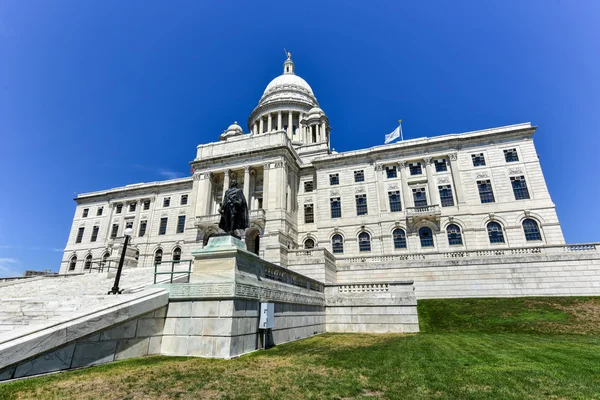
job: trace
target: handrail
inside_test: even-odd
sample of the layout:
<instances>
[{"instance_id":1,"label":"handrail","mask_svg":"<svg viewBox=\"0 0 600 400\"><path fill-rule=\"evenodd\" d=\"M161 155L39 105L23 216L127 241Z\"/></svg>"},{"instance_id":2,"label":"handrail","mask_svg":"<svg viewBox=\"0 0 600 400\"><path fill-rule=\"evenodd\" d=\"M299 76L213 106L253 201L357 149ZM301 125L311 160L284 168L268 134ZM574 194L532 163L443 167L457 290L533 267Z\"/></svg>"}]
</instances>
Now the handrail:
<instances>
[{"instance_id":1,"label":"handrail","mask_svg":"<svg viewBox=\"0 0 600 400\"><path fill-rule=\"evenodd\" d=\"M175 260L155 262L154 265L154 284L157 284L157 275L170 275L170 283L173 283L173 278L175 274L187 274L188 282L189 282L193 260L192 259L188 260ZM171 271L162 272L158 272L158 268L160 264L164 264L169 262L171 266ZM187 271L175 271L175 266L178 266L187 262Z\"/></svg>"}]
</instances>

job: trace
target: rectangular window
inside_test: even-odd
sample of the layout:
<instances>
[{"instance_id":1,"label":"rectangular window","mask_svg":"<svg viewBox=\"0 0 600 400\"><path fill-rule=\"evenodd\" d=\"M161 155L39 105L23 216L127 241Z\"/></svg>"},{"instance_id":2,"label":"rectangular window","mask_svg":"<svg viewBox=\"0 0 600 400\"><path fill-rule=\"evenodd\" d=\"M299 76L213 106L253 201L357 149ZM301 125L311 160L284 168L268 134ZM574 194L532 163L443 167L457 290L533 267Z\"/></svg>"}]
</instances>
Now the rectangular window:
<instances>
[{"instance_id":1,"label":"rectangular window","mask_svg":"<svg viewBox=\"0 0 600 400\"><path fill-rule=\"evenodd\" d=\"M180 204L181 205L187 205L188 201L188 196L186 193L185 195L181 195Z\"/></svg>"},{"instance_id":2,"label":"rectangular window","mask_svg":"<svg viewBox=\"0 0 600 400\"><path fill-rule=\"evenodd\" d=\"M397 212L402 211L401 201L400 196L400 191L389 191L388 194L390 209L391 212Z\"/></svg>"},{"instance_id":3,"label":"rectangular window","mask_svg":"<svg viewBox=\"0 0 600 400\"><path fill-rule=\"evenodd\" d=\"M363 182L364 180L364 171L362 170L358 170L360 171L354 171L354 181L357 182Z\"/></svg>"},{"instance_id":4,"label":"rectangular window","mask_svg":"<svg viewBox=\"0 0 600 400\"><path fill-rule=\"evenodd\" d=\"M396 166L388 166L390 167L385 167L386 171L386 175L388 179L396 178L397 176L397 171Z\"/></svg>"},{"instance_id":5,"label":"rectangular window","mask_svg":"<svg viewBox=\"0 0 600 400\"><path fill-rule=\"evenodd\" d=\"M368 215L367 198L366 194L355 195L356 203L357 215Z\"/></svg>"},{"instance_id":6,"label":"rectangular window","mask_svg":"<svg viewBox=\"0 0 600 400\"><path fill-rule=\"evenodd\" d=\"M415 188L417 189L412 189L414 202L415 207L422 207L427 206L427 199L426 195L425 188Z\"/></svg>"},{"instance_id":7,"label":"rectangular window","mask_svg":"<svg viewBox=\"0 0 600 400\"><path fill-rule=\"evenodd\" d=\"M258 208L261 209L263 208L263 198L259 198L257 199L258 201Z\"/></svg>"},{"instance_id":8,"label":"rectangular window","mask_svg":"<svg viewBox=\"0 0 600 400\"><path fill-rule=\"evenodd\" d=\"M330 200L331 212L331 218L340 218L341 216L341 202L339 197L335 198L331 198Z\"/></svg>"},{"instance_id":9,"label":"rectangular window","mask_svg":"<svg viewBox=\"0 0 600 400\"><path fill-rule=\"evenodd\" d=\"M77 235L75 244L76 243L81 243L82 241L83 236L85 227L80 227L78 230L78 234Z\"/></svg>"},{"instance_id":10,"label":"rectangular window","mask_svg":"<svg viewBox=\"0 0 600 400\"><path fill-rule=\"evenodd\" d=\"M519 160L517 152L515 148L511 149L509 149L503 150L506 162L518 162Z\"/></svg>"},{"instance_id":11,"label":"rectangular window","mask_svg":"<svg viewBox=\"0 0 600 400\"><path fill-rule=\"evenodd\" d=\"M130 221L126 221L125 224L125 229L132 229L133 227L133 222L131 219Z\"/></svg>"},{"instance_id":12,"label":"rectangular window","mask_svg":"<svg viewBox=\"0 0 600 400\"><path fill-rule=\"evenodd\" d=\"M145 235L147 226L147 222L146 220L142 220L140 223L139 232L139 237L143 237Z\"/></svg>"},{"instance_id":13,"label":"rectangular window","mask_svg":"<svg viewBox=\"0 0 600 400\"><path fill-rule=\"evenodd\" d=\"M422 173L422 168L421 163L410 163L409 165L410 175L421 175Z\"/></svg>"},{"instance_id":14,"label":"rectangular window","mask_svg":"<svg viewBox=\"0 0 600 400\"><path fill-rule=\"evenodd\" d=\"M83 209L83 212L82 217L85 218L88 216L89 210L90 209L87 208Z\"/></svg>"},{"instance_id":15,"label":"rectangular window","mask_svg":"<svg viewBox=\"0 0 600 400\"><path fill-rule=\"evenodd\" d=\"M93 226L92 233L91 237L90 242L96 242L98 235L99 230L99 226Z\"/></svg>"},{"instance_id":16,"label":"rectangular window","mask_svg":"<svg viewBox=\"0 0 600 400\"><path fill-rule=\"evenodd\" d=\"M163 200L163 207L169 207L170 205L170 197L165 197Z\"/></svg>"},{"instance_id":17,"label":"rectangular window","mask_svg":"<svg viewBox=\"0 0 600 400\"><path fill-rule=\"evenodd\" d=\"M314 208L313 204L305 204L304 207L304 222L307 223L314 223Z\"/></svg>"},{"instance_id":18,"label":"rectangular window","mask_svg":"<svg viewBox=\"0 0 600 400\"><path fill-rule=\"evenodd\" d=\"M119 228L119 224L113 224L112 227L110 239L115 239L117 236Z\"/></svg>"},{"instance_id":19,"label":"rectangular window","mask_svg":"<svg viewBox=\"0 0 600 400\"><path fill-rule=\"evenodd\" d=\"M438 160L434 160L434 161L436 172L442 172L447 171L447 163L446 159L442 159Z\"/></svg>"},{"instance_id":20,"label":"rectangular window","mask_svg":"<svg viewBox=\"0 0 600 400\"><path fill-rule=\"evenodd\" d=\"M452 189L450 185L444 185L438 187L439 190L441 206L444 207L454 206L454 201L452 191Z\"/></svg>"},{"instance_id":21,"label":"rectangular window","mask_svg":"<svg viewBox=\"0 0 600 400\"><path fill-rule=\"evenodd\" d=\"M306 181L308 182L304 182L304 191L307 192L313 192L313 181Z\"/></svg>"},{"instance_id":22,"label":"rectangular window","mask_svg":"<svg viewBox=\"0 0 600 400\"><path fill-rule=\"evenodd\" d=\"M495 200L490 180L487 180L483 181L477 181L478 188L480 196L481 202L482 203L491 203L495 202Z\"/></svg>"},{"instance_id":23,"label":"rectangular window","mask_svg":"<svg viewBox=\"0 0 600 400\"><path fill-rule=\"evenodd\" d=\"M472 158L473 166L476 167L481 166L485 166L486 164L483 152L478 154L472 154Z\"/></svg>"},{"instance_id":24,"label":"rectangular window","mask_svg":"<svg viewBox=\"0 0 600 400\"><path fill-rule=\"evenodd\" d=\"M116 205L116 213L119 214L123 211L122 210L123 204L120 203Z\"/></svg>"},{"instance_id":25,"label":"rectangular window","mask_svg":"<svg viewBox=\"0 0 600 400\"><path fill-rule=\"evenodd\" d=\"M185 222L186 216L184 215L180 215L179 217L178 215L177 233L183 233L185 228Z\"/></svg>"},{"instance_id":26,"label":"rectangular window","mask_svg":"<svg viewBox=\"0 0 600 400\"><path fill-rule=\"evenodd\" d=\"M98 207L97 212L96 216L97 215L98 216L102 216L103 212L103 207Z\"/></svg>"},{"instance_id":27,"label":"rectangular window","mask_svg":"<svg viewBox=\"0 0 600 400\"><path fill-rule=\"evenodd\" d=\"M166 233L168 217L163 217L160 221L159 233L157 234L161 235L165 235Z\"/></svg>"},{"instance_id":28,"label":"rectangular window","mask_svg":"<svg viewBox=\"0 0 600 400\"><path fill-rule=\"evenodd\" d=\"M143 203L143 210L149 210L150 206L150 200L145 200Z\"/></svg>"},{"instance_id":29,"label":"rectangular window","mask_svg":"<svg viewBox=\"0 0 600 400\"><path fill-rule=\"evenodd\" d=\"M510 178L514 194L516 200L530 199L530 197L524 176L517 177L512 177Z\"/></svg>"},{"instance_id":30,"label":"rectangular window","mask_svg":"<svg viewBox=\"0 0 600 400\"><path fill-rule=\"evenodd\" d=\"M337 174L330 174L329 177L330 181L330 185L338 185L339 183L339 174L335 173Z\"/></svg>"},{"instance_id":31,"label":"rectangular window","mask_svg":"<svg viewBox=\"0 0 600 400\"><path fill-rule=\"evenodd\" d=\"M137 209L136 208L137 203L133 202L135 203L129 203L129 212L133 212Z\"/></svg>"}]
</instances>

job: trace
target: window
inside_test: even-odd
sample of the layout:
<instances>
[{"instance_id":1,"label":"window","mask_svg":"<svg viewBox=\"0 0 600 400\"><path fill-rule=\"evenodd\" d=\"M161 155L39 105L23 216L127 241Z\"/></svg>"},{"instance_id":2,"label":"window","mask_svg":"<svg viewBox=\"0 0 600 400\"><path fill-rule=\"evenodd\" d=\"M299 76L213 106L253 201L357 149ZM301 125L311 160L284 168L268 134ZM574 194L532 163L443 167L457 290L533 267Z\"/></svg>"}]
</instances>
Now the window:
<instances>
[{"instance_id":1,"label":"window","mask_svg":"<svg viewBox=\"0 0 600 400\"><path fill-rule=\"evenodd\" d=\"M461 231L459 226L455 224L451 224L447 226L446 230L448 238L449 245L463 245Z\"/></svg>"},{"instance_id":2,"label":"window","mask_svg":"<svg viewBox=\"0 0 600 400\"><path fill-rule=\"evenodd\" d=\"M330 185L338 185L339 183L339 174L335 173L337 174L330 174L329 177L330 181Z\"/></svg>"},{"instance_id":3,"label":"window","mask_svg":"<svg viewBox=\"0 0 600 400\"><path fill-rule=\"evenodd\" d=\"M364 182L364 170L360 170L358 171L354 171L354 181L357 182Z\"/></svg>"},{"instance_id":4,"label":"window","mask_svg":"<svg viewBox=\"0 0 600 400\"><path fill-rule=\"evenodd\" d=\"M154 263L157 264L161 263L162 261L163 252L162 249L157 249L159 250L156 250L154 258Z\"/></svg>"},{"instance_id":5,"label":"window","mask_svg":"<svg viewBox=\"0 0 600 400\"><path fill-rule=\"evenodd\" d=\"M389 191L388 194L390 209L391 212L397 212L402 211L402 207L401 203L400 192L398 191Z\"/></svg>"},{"instance_id":6,"label":"window","mask_svg":"<svg viewBox=\"0 0 600 400\"><path fill-rule=\"evenodd\" d=\"M438 160L434 160L434 161L436 172L442 172L447 171L447 163L446 159L442 159Z\"/></svg>"},{"instance_id":7,"label":"window","mask_svg":"<svg viewBox=\"0 0 600 400\"><path fill-rule=\"evenodd\" d=\"M125 229L132 229L133 227L133 220L130 220L125 222Z\"/></svg>"},{"instance_id":8,"label":"window","mask_svg":"<svg viewBox=\"0 0 600 400\"><path fill-rule=\"evenodd\" d=\"M90 242L95 242L97 239L98 234L99 230L99 226L93 226L92 233L90 240Z\"/></svg>"},{"instance_id":9,"label":"window","mask_svg":"<svg viewBox=\"0 0 600 400\"><path fill-rule=\"evenodd\" d=\"M84 266L84 270L86 270L91 269L92 263L92 255L88 255L85 259Z\"/></svg>"},{"instance_id":10,"label":"window","mask_svg":"<svg viewBox=\"0 0 600 400\"><path fill-rule=\"evenodd\" d=\"M263 208L263 198L259 198L257 199L258 201L258 208L261 209Z\"/></svg>"},{"instance_id":11,"label":"window","mask_svg":"<svg viewBox=\"0 0 600 400\"><path fill-rule=\"evenodd\" d=\"M307 192L313 192L313 181L306 181L308 182L304 182L304 191Z\"/></svg>"},{"instance_id":12,"label":"window","mask_svg":"<svg viewBox=\"0 0 600 400\"><path fill-rule=\"evenodd\" d=\"M116 205L116 213L119 214L122 212L123 204L120 203Z\"/></svg>"},{"instance_id":13,"label":"window","mask_svg":"<svg viewBox=\"0 0 600 400\"><path fill-rule=\"evenodd\" d=\"M311 238L309 238L304 241L304 249L313 249L315 247L315 243L313 239Z\"/></svg>"},{"instance_id":14,"label":"window","mask_svg":"<svg viewBox=\"0 0 600 400\"><path fill-rule=\"evenodd\" d=\"M481 203L491 203L495 202L495 200L490 180L486 180L484 181L477 181L477 183L479 191Z\"/></svg>"},{"instance_id":15,"label":"window","mask_svg":"<svg viewBox=\"0 0 600 400\"><path fill-rule=\"evenodd\" d=\"M143 210L149 210L150 206L150 200L145 200L143 203Z\"/></svg>"},{"instance_id":16,"label":"window","mask_svg":"<svg viewBox=\"0 0 600 400\"><path fill-rule=\"evenodd\" d=\"M181 248L177 247L173 250L172 262L173 261L180 261L181 259Z\"/></svg>"},{"instance_id":17,"label":"window","mask_svg":"<svg viewBox=\"0 0 600 400\"><path fill-rule=\"evenodd\" d=\"M110 255L107 251L102 257L101 266L105 266L108 261L108 259Z\"/></svg>"},{"instance_id":18,"label":"window","mask_svg":"<svg viewBox=\"0 0 600 400\"><path fill-rule=\"evenodd\" d=\"M422 168L421 163L410 163L409 165L410 175L421 175L422 173Z\"/></svg>"},{"instance_id":19,"label":"window","mask_svg":"<svg viewBox=\"0 0 600 400\"><path fill-rule=\"evenodd\" d=\"M439 190L441 205L443 207L454 206L454 202L453 198L452 189L450 185L442 185L444 186L439 186Z\"/></svg>"},{"instance_id":20,"label":"window","mask_svg":"<svg viewBox=\"0 0 600 400\"><path fill-rule=\"evenodd\" d=\"M394 248L397 249L405 249L407 248L406 235L404 230L402 229L398 228L393 231L392 237L393 235Z\"/></svg>"},{"instance_id":21,"label":"window","mask_svg":"<svg viewBox=\"0 0 600 400\"><path fill-rule=\"evenodd\" d=\"M180 201L180 205L187 205L188 201L188 196L186 193L185 195L181 195Z\"/></svg>"},{"instance_id":22,"label":"window","mask_svg":"<svg viewBox=\"0 0 600 400\"><path fill-rule=\"evenodd\" d=\"M161 235L165 235L166 233L168 217L163 217L160 221L159 232L158 234Z\"/></svg>"},{"instance_id":23,"label":"window","mask_svg":"<svg viewBox=\"0 0 600 400\"><path fill-rule=\"evenodd\" d=\"M131 203L129 203L129 212L135 212L137 203L133 202Z\"/></svg>"},{"instance_id":24,"label":"window","mask_svg":"<svg viewBox=\"0 0 600 400\"><path fill-rule=\"evenodd\" d=\"M170 197L165 197L163 200L163 207L169 207L170 205Z\"/></svg>"},{"instance_id":25,"label":"window","mask_svg":"<svg viewBox=\"0 0 600 400\"><path fill-rule=\"evenodd\" d=\"M427 206L427 199L426 195L425 188L415 188L417 189L412 189L413 193L414 203L415 207L423 207Z\"/></svg>"},{"instance_id":26,"label":"window","mask_svg":"<svg viewBox=\"0 0 600 400\"><path fill-rule=\"evenodd\" d=\"M82 217L84 218L88 217L89 209L90 208L87 208L83 209L83 212Z\"/></svg>"},{"instance_id":27,"label":"window","mask_svg":"<svg viewBox=\"0 0 600 400\"><path fill-rule=\"evenodd\" d=\"M304 222L307 223L314 223L314 209L313 204L305 204L304 207Z\"/></svg>"},{"instance_id":28,"label":"window","mask_svg":"<svg viewBox=\"0 0 600 400\"><path fill-rule=\"evenodd\" d=\"M358 237L359 245L359 251L362 252L369 252L371 251L371 247L370 236L367 232L361 232Z\"/></svg>"},{"instance_id":29,"label":"window","mask_svg":"<svg viewBox=\"0 0 600 400\"><path fill-rule=\"evenodd\" d=\"M139 237L143 237L145 235L147 226L147 221L145 220L141 220L143 221L140 221L139 233L138 235Z\"/></svg>"},{"instance_id":30,"label":"window","mask_svg":"<svg viewBox=\"0 0 600 400\"><path fill-rule=\"evenodd\" d=\"M97 214L95 215L99 216L102 216L103 212L103 207L98 207L97 210Z\"/></svg>"},{"instance_id":31,"label":"window","mask_svg":"<svg viewBox=\"0 0 600 400\"><path fill-rule=\"evenodd\" d=\"M397 176L397 171L396 166L387 166L389 167L385 167L386 171L386 175L388 179L396 178Z\"/></svg>"},{"instance_id":32,"label":"window","mask_svg":"<svg viewBox=\"0 0 600 400\"><path fill-rule=\"evenodd\" d=\"M530 197L524 176L520 176L518 177L511 177L510 179L512 186L515 198L515 200L530 199Z\"/></svg>"},{"instance_id":33,"label":"window","mask_svg":"<svg viewBox=\"0 0 600 400\"><path fill-rule=\"evenodd\" d=\"M119 224L113 224L112 227L111 234L110 238L113 239L117 237L118 230L119 228Z\"/></svg>"},{"instance_id":34,"label":"window","mask_svg":"<svg viewBox=\"0 0 600 400\"><path fill-rule=\"evenodd\" d=\"M81 243L82 241L83 236L85 227L80 227L78 230L78 234L77 235L75 244L76 243Z\"/></svg>"},{"instance_id":35,"label":"window","mask_svg":"<svg viewBox=\"0 0 600 400\"><path fill-rule=\"evenodd\" d=\"M140 253L139 250L137 250L135 256L135 260L139 260Z\"/></svg>"},{"instance_id":36,"label":"window","mask_svg":"<svg viewBox=\"0 0 600 400\"><path fill-rule=\"evenodd\" d=\"M500 224L496 222L491 222L487 224L487 229L490 243L494 244L495 243L505 243L502 228Z\"/></svg>"},{"instance_id":37,"label":"window","mask_svg":"<svg viewBox=\"0 0 600 400\"><path fill-rule=\"evenodd\" d=\"M358 215L366 215L368 214L367 201L366 194L355 195L356 201L357 216Z\"/></svg>"},{"instance_id":38,"label":"window","mask_svg":"<svg viewBox=\"0 0 600 400\"><path fill-rule=\"evenodd\" d=\"M69 266L68 270L71 271L75 270L77 261L77 256L73 256L70 260L69 262Z\"/></svg>"},{"instance_id":39,"label":"window","mask_svg":"<svg viewBox=\"0 0 600 400\"><path fill-rule=\"evenodd\" d=\"M332 237L332 252L335 254L343 253L343 237L339 234L337 234Z\"/></svg>"},{"instance_id":40,"label":"window","mask_svg":"<svg viewBox=\"0 0 600 400\"><path fill-rule=\"evenodd\" d=\"M518 162L519 160L516 148L512 148L514 149L509 149L503 150L506 162Z\"/></svg>"},{"instance_id":41,"label":"window","mask_svg":"<svg viewBox=\"0 0 600 400\"><path fill-rule=\"evenodd\" d=\"M434 247L433 238L432 232L430 228L427 227L423 227L419 229L419 235L420 239L421 247Z\"/></svg>"},{"instance_id":42,"label":"window","mask_svg":"<svg viewBox=\"0 0 600 400\"><path fill-rule=\"evenodd\" d=\"M525 235L526 240L529 241L540 241L542 240L540 230L538 224L535 220L531 219L525 219L523 222L523 227Z\"/></svg>"},{"instance_id":43,"label":"window","mask_svg":"<svg viewBox=\"0 0 600 400\"><path fill-rule=\"evenodd\" d=\"M185 228L185 223L186 217L185 215L181 215L179 216L178 217L177 229L176 233L183 233Z\"/></svg>"},{"instance_id":44,"label":"window","mask_svg":"<svg viewBox=\"0 0 600 400\"><path fill-rule=\"evenodd\" d=\"M471 155L473 164L474 167L483 166L487 165L486 164L483 152L478 154L473 154Z\"/></svg>"},{"instance_id":45,"label":"window","mask_svg":"<svg viewBox=\"0 0 600 400\"><path fill-rule=\"evenodd\" d=\"M331 218L340 218L341 216L341 202L339 197L335 198L331 198L330 200L331 212Z\"/></svg>"}]
</instances>

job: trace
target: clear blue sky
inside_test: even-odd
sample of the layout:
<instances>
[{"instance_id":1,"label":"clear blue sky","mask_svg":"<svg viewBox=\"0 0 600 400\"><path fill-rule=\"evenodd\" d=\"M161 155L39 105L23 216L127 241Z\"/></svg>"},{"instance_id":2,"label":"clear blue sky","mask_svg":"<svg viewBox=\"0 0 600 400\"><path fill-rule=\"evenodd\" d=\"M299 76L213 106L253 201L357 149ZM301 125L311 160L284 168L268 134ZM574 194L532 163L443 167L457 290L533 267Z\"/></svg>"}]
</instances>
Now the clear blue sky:
<instances>
[{"instance_id":1,"label":"clear blue sky","mask_svg":"<svg viewBox=\"0 0 600 400\"><path fill-rule=\"evenodd\" d=\"M197 144L213 141L234 120L243 125L270 80L281 73L285 47L292 52L298 74L309 82L332 125L332 145L338 152L379 145L401 117L406 138L467 131L529 121L540 127L534 137L550 191L557 208L567 243L599 241L598 173L600 112L600 1L587 1L407 2L299 1L293 2L207 1L0 1L0 131L2 147L0 165L0 276L32 269L58 268L75 209L74 194L84 192L187 175Z\"/></svg>"}]
</instances>

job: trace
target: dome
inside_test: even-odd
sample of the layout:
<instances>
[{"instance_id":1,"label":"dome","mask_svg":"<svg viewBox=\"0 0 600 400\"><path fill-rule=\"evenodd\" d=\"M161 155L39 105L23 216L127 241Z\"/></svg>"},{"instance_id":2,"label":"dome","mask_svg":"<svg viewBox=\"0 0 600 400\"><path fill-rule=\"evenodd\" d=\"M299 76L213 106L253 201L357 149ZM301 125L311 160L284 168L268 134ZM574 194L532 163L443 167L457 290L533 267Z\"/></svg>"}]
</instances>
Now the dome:
<instances>
[{"instance_id":1,"label":"dome","mask_svg":"<svg viewBox=\"0 0 600 400\"><path fill-rule=\"evenodd\" d=\"M305 80L298 76L293 74L284 74L277 77L270 82L267 86L263 94L263 96L269 92L276 89L286 89L291 86L295 86L305 90L314 96L312 89L308 83Z\"/></svg>"},{"instance_id":2,"label":"dome","mask_svg":"<svg viewBox=\"0 0 600 400\"><path fill-rule=\"evenodd\" d=\"M314 107L309 110L308 114L316 114L323 113L322 109L321 109L318 107Z\"/></svg>"},{"instance_id":3,"label":"dome","mask_svg":"<svg viewBox=\"0 0 600 400\"><path fill-rule=\"evenodd\" d=\"M243 132L243 130L240 125L237 124L237 121L228 127L226 131L239 131Z\"/></svg>"}]
</instances>

